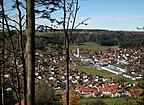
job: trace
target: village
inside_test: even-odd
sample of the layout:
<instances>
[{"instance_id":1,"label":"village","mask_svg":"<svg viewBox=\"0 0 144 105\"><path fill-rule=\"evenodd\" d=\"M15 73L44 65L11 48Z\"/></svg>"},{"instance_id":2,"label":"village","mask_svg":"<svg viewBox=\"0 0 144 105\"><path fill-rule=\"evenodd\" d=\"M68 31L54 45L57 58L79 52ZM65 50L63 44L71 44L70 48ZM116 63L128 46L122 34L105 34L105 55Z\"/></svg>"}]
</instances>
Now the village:
<instances>
[{"instance_id":1,"label":"village","mask_svg":"<svg viewBox=\"0 0 144 105\"><path fill-rule=\"evenodd\" d=\"M88 51L86 50L81 50L78 48L75 50L71 50L70 53L70 60L72 65L78 66L80 65L85 66L91 68L96 68L96 70L106 70L118 75L120 74L127 78L129 78L136 81L134 83L130 83L123 81L118 83L116 81L109 77L105 77L86 73L81 71L74 68L69 69L70 74L69 75L70 83L70 87L75 87L74 90L79 93L81 97L116 97L129 96L127 97L135 96L139 96L140 94L140 88L137 80L141 80L143 77L143 73L144 73L143 69L141 69L143 65L140 65L140 62L134 62L138 59L143 57L144 55L140 54L142 53L135 52L127 53L130 52L125 49L126 50L119 50L111 52L101 52L101 54L94 55ZM36 69L36 80L37 84L43 77L44 79L44 72L48 73L49 75L46 81L52 81L55 90L58 91L64 92L66 88L66 69L65 65L61 65L60 67L54 65L50 65L49 68L44 67L43 65L39 65ZM42 55L38 53L35 54L38 56L45 59L37 60L38 61L36 62L40 64L44 62L49 62L53 63L58 64L65 61L65 56L55 56L52 58L46 58ZM53 53L57 53L54 50Z\"/></svg>"},{"instance_id":2,"label":"village","mask_svg":"<svg viewBox=\"0 0 144 105\"><path fill-rule=\"evenodd\" d=\"M73 88L75 92L77 92L80 96L81 97L87 98L92 97L125 97L140 96L142 88L139 85L138 80L142 80L144 74L144 70L142 69L143 65L140 64L140 58L144 57L142 53L132 51L122 50L118 49L117 51L105 51L98 53L100 54L95 54L83 49L84 50L82 50L78 48L70 51L70 64L76 66L85 66L89 68L95 68L95 70L106 70L115 74L115 75L119 75L120 74L127 78L134 80L134 82L133 83L129 83L125 81L116 82L113 78L91 74L81 71L75 68L70 68L69 72L70 88ZM63 53L59 54L60 53L54 50L47 50L46 52L45 50L45 55L40 52L35 53L36 57L35 78L35 83L39 85L40 81L45 80L45 83L51 83L51 85L56 93L62 94L65 92L66 86L66 72L65 59L66 59L64 50ZM23 82L23 76L22 66L23 65L18 62L17 63L19 72L19 76ZM11 85L12 86L7 86L6 91L9 91L8 92L13 90L13 86ZM7 75L4 75L6 81L11 80L9 75L5 74ZM22 81L21 84L23 87L23 83Z\"/></svg>"},{"instance_id":3,"label":"village","mask_svg":"<svg viewBox=\"0 0 144 105\"><path fill-rule=\"evenodd\" d=\"M121 74L125 77L127 78L131 78L133 80L142 79L142 78L144 75L143 65L141 63L140 58L141 60L144 56L143 53L139 53L135 51L135 53L131 48L131 51L125 49L123 50L118 49L118 50L106 52L106 51L101 52L101 54L93 55L88 53L88 51L82 51L81 54L78 47L77 49L73 54L74 56L80 58L80 61L83 62L89 62L91 63L87 66L91 66L89 67L94 68L101 70L106 70L111 72L115 74Z\"/></svg>"}]
</instances>

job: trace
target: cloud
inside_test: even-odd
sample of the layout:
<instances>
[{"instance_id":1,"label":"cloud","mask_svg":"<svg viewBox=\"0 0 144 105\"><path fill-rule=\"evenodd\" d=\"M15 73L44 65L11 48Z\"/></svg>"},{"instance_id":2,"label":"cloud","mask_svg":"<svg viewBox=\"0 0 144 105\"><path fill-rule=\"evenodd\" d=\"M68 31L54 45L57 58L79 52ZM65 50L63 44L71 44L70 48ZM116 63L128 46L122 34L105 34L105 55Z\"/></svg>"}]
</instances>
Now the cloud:
<instances>
[{"instance_id":1,"label":"cloud","mask_svg":"<svg viewBox=\"0 0 144 105\"><path fill-rule=\"evenodd\" d=\"M89 22L94 23L95 22L96 23L100 22L113 21L125 21L134 20L143 19L144 17L144 15L137 15L139 16L133 15L127 15L125 16L102 16L92 17Z\"/></svg>"},{"instance_id":2,"label":"cloud","mask_svg":"<svg viewBox=\"0 0 144 105\"><path fill-rule=\"evenodd\" d=\"M99 29L103 29L118 30L137 30L136 27L140 27L144 25L144 15L125 15L123 16L100 16L92 17L87 21L88 25L86 26L81 26L78 28L86 28ZM80 21L81 21L87 18L88 17L82 17L77 20Z\"/></svg>"}]
</instances>

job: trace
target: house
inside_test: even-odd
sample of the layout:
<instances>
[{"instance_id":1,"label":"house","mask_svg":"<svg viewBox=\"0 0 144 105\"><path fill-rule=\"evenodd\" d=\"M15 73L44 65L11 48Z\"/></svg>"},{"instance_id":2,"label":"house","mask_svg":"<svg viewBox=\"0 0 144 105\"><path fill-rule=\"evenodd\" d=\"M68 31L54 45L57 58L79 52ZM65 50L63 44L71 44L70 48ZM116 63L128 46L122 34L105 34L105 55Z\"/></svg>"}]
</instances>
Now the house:
<instances>
[{"instance_id":1,"label":"house","mask_svg":"<svg viewBox=\"0 0 144 105\"><path fill-rule=\"evenodd\" d=\"M84 86L86 85L83 85L77 84L75 90L76 91L79 93L81 93L81 89L86 87Z\"/></svg>"},{"instance_id":2,"label":"house","mask_svg":"<svg viewBox=\"0 0 144 105\"><path fill-rule=\"evenodd\" d=\"M131 96L139 96L140 95L140 91L139 90L129 89L129 92Z\"/></svg>"},{"instance_id":3,"label":"house","mask_svg":"<svg viewBox=\"0 0 144 105\"><path fill-rule=\"evenodd\" d=\"M81 88L81 93L80 93L82 97L88 98L89 97L94 97L94 91L96 91L96 89L92 88L87 88L83 87L85 88Z\"/></svg>"},{"instance_id":4,"label":"house","mask_svg":"<svg viewBox=\"0 0 144 105\"><path fill-rule=\"evenodd\" d=\"M111 95L112 99L114 97L120 97L122 95L118 92L116 92L112 94Z\"/></svg>"},{"instance_id":5,"label":"house","mask_svg":"<svg viewBox=\"0 0 144 105\"><path fill-rule=\"evenodd\" d=\"M95 97L99 96L99 92L96 90L94 90L92 94L93 94L93 97Z\"/></svg>"},{"instance_id":6,"label":"house","mask_svg":"<svg viewBox=\"0 0 144 105\"><path fill-rule=\"evenodd\" d=\"M92 93L96 90L93 88L81 88L81 94L85 94Z\"/></svg>"},{"instance_id":7,"label":"house","mask_svg":"<svg viewBox=\"0 0 144 105\"><path fill-rule=\"evenodd\" d=\"M21 105L26 105L24 103L24 99L21 100ZM15 105L19 105L18 101Z\"/></svg>"}]
</instances>

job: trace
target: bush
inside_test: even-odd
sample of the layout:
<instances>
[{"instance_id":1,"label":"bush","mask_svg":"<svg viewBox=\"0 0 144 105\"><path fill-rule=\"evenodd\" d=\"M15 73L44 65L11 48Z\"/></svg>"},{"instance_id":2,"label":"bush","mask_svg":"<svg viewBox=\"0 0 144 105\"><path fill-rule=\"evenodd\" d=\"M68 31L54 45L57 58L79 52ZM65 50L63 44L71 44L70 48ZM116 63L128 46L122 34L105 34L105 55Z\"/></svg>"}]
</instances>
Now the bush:
<instances>
[{"instance_id":1,"label":"bush","mask_svg":"<svg viewBox=\"0 0 144 105\"><path fill-rule=\"evenodd\" d=\"M96 102L92 101L85 104L87 105L107 105L104 101L100 100L98 100Z\"/></svg>"},{"instance_id":2,"label":"bush","mask_svg":"<svg viewBox=\"0 0 144 105\"><path fill-rule=\"evenodd\" d=\"M54 91L51 85L49 84L51 83L46 83L45 80L41 80L39 84L36 86L35 95L35 101L36 105L52 105L52 101L53 103L55 101L54 97L55 97Z\"/></svg>"}]
</instances>

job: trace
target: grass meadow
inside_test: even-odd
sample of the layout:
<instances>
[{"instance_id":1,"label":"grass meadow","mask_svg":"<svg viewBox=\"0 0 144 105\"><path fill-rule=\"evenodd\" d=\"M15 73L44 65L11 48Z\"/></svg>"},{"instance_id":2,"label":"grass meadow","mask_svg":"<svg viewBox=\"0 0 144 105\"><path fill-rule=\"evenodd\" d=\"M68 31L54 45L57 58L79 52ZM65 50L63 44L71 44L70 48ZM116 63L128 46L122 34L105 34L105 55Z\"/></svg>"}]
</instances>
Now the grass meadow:
<instances>
[{"instance_id":1,"label":"grass meadow","mask_svg":"<svg viewBox=\"0 0 144 105\"><path fill-rule=\"evenodd\" d=\"M141 97L122 97L118 98L84 98L80 99L80 101L75 105L89 105L86 103L93 102L97 102L95 101L100 100L106 103L106 105L138 105L137 101L140 101L141 99Z\"/></svg>"},{"instance_id":2,"label":"grass meadow","mask_svg":"<svg viewBox=\"0 0 144 105\"><path fill-rule=\"evenodd\" d=\"M109 48L113 49L117 49L119 47L117 46L102 46L93 42L83 42L85 43L81 43L78 45L72 44L74 45L70 45L70 50L77 49L77 47L86 49L90 50L99 51L105 51L109 49Z\"/></svg>"},{"instance_id":3,"label":"grass meadow","mask_svg":"<svg viewBox=\"0 0 144 105\"><path fill-rule=\"evenodd\" d=\"M83 66L74 66L70 65L71 68L75 68L81 71L86 72L90 74L93 74L101 76L109 76L114 75L114 74L108 71L104 70L98 70L94 68L90 68Z\"/></svg>"},{"instance_id":4,"label":"grass meadow","mask_svg":"<svg viewBox=\"0 0 144 105\"><path fill-rule=\"evenodd\" d=\"M98 70L94 68L91 68L83 66L76 66L70 65L70 68L75 68L81 71L86 72L90 74L92 74L106 77L111 77L116 80L121 79L123 79L129 83L133 83L135 81L128 78L123 77L122 75L117 75L108 71L104 70Z\"/></svg>"}]
</instances>

